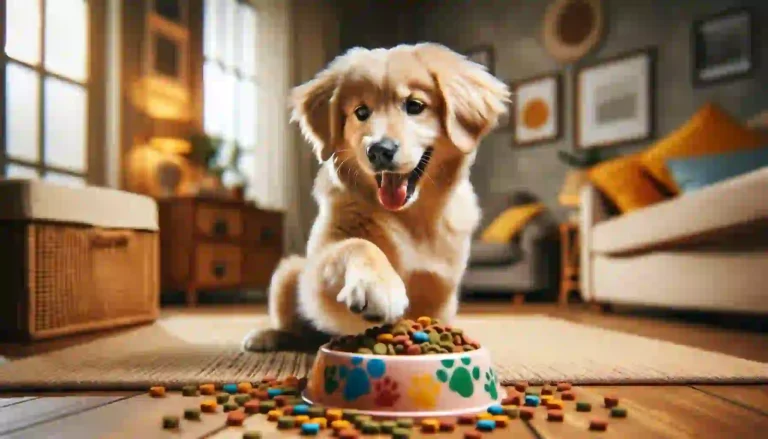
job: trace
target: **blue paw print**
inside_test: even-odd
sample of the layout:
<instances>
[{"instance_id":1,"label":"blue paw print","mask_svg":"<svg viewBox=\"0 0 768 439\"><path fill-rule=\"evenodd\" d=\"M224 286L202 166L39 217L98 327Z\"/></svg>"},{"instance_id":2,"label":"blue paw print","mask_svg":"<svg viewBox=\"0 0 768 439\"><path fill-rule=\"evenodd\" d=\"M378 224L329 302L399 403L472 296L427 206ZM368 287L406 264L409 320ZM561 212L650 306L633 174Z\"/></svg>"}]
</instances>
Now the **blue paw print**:
<instances>
[{"instance_id":1,"label":"blue paw print","mask_svg":"<svg viewBox=\"0 0 768 439\"><path fill-rule=\"evenodd\" d=\"M363 361L363 357L353 357L351 361L351 367L348 371L345 366L340 366L339 374L341 378L345 380L343 391L343 396L345 400L352 401L369 393L371 389L371 378L376 379L381 378L385 372L385 364L383 360L375 359L368 361L364 369L362 365Z\"/></svg>"}]
</instances>

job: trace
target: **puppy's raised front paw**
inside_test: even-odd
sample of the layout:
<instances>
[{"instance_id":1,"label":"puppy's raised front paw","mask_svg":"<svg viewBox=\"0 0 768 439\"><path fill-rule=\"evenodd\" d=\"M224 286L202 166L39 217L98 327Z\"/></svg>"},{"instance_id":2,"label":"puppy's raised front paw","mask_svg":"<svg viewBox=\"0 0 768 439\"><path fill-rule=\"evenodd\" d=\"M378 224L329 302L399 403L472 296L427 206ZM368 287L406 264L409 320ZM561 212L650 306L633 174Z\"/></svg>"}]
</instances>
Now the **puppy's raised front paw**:
<instances>
[{"instance_id":1,"label":"puppy's raised front paw","mask_svg":"<svg viewBox=\"0 0 768 439\"><path fill-rule=\"evenodd\" d=\"M349 267L346 273L344 286L337 296L337 301L345 304L353 313L362 313L365 319L372 322L390 322L402 317L409 304L405 286L401 278L393 270L381 273L369 268L362 269Z\"/></svg>"},{"instance_id":2,"label":"puppy's raised front paw","mask_svg":"<svg viewBox=\"0 0 768 439\"><path fill-rule=\"evenodd\" d=\"M244 338L241 345L243 351L260 352L277 350L279 342L282 337L281 331L270 329L253 329Z\"/></svg>"}]
</instances>

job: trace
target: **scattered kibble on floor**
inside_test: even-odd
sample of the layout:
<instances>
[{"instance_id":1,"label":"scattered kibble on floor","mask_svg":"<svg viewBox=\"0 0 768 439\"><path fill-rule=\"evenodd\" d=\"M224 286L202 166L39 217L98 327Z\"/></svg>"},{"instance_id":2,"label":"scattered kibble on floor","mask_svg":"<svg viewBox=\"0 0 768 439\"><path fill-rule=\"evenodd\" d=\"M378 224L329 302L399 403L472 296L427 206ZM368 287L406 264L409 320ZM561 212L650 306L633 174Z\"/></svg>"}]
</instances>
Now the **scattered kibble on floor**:
<instances>
[{"instance_id":1,"label":"scattered kibble on floor","mask_svg":"<svg viewBox=\"0 0 768 439\"><path fill-rule=\"evenodd\" d=\"M182 418L186 421L200 421L202 413L216 413L220 404L227 415L225 424L229 426L243 426L248 415L264 414L280 430L294 430L296 435L315 436L329 427L337 438L356 438L362 435L388 435L394 438L409 438L416 420L409 418L380 420L353 409L339 409L307 404L299 395L306 385L306 380L291 377L281 381L267 377L260 383L241 382L237 384L224 384L217 394L215 384L181 387L181 394L186 397L205 395L209 397L198 406L184 409L183 416L167 415L162 418L162 428L171 430L180 428ZM578 401L570 383L554 383L549 386L545 385L539 393L528 387L528 382L517 382L515 390L509 389L501 404L492 404L484 413L466 414L451 418L427 418L417 422L422 433L448 433L456 431L457 425L474 426L473 430L463 432L465 438L482 438L482 432L490 432L507 427L514 419L531 420L540 406L546 407L546 419L551 422L563 422L566 415L564 401L576 401L575 412L592 412L592 405L586 401ZM619 405L619 399L613 395L604 397L604 403L612 418L627 418L627 409ZM385 332L371 335L377 342L391 345L406 329L387 327L392 333ZM590 431L606 431L608 421L601 419L591 419L588 426ZM153 385L148 393L155 398L166 396L166 387ZM244 431L242 437L246 439L261 438L264 433L257 431ZM447 334L455 328L442 327L440 331L423 332L429 337L435 338L431 334ZM421 326L424 320L416 328L428 329L436 323L432 321L425 327ZM555 387L559 393L559 399L553 395Z\"/></svg>"}]
</instances>

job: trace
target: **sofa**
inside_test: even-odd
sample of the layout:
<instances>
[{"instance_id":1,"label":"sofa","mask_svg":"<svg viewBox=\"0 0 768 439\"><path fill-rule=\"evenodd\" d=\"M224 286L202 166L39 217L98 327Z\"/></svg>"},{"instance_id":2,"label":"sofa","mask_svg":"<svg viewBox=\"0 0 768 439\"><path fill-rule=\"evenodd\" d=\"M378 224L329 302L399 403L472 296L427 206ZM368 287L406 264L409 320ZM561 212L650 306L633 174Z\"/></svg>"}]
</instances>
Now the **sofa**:
<instances>
[{"instance_id":1,"label":"sofa","mask_svg":"<svg viewBox=\"0 0 768 439\"><path fill-rule=\"evenodd\" d=\"M603 194L590 183L581 189L580 205L582 292L585 300L601 304L661 307L670 309L754 313L768 313L768 166L734 177L690 193L686 193L625 214L615 214Z\"/></svg>"},{"instance_id":2,"label":"sofa","mask_svg":"<svg viewBox=\"0 0 768 439\"><path fill-rule=\"evenodd\" d=\"M496 216L507 208L538 201L532 194L523 191L507 194L495 195L484 200L483 218L471 245L469 262L461 284L463 293L484 292L507 294L512 293L516 303L523 302L526 294L546 290L553 289L558 279L559 268L559 248L557 240L557 221L549 211L545 211L532 218L513 239L506 243L490 243L480 240L480 233Z\"/></svg>"}]
</instances>

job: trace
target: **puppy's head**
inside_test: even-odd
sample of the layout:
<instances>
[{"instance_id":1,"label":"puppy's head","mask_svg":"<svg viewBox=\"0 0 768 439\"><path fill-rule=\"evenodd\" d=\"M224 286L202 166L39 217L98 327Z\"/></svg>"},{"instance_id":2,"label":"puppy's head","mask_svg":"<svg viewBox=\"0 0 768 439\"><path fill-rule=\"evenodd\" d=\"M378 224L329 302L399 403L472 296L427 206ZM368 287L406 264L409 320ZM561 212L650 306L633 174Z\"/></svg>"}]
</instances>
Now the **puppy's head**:
<instances>
[{"instance_id":1,"label":"puppy's head","mask_svg":"<svg viewBox=\"0 0 768 439\"><path fill-rule=\"evenodd\" d=\"M319 161L324 162L331 159L339 179L351 189L360 188L375 189L379 203L388 210L402 210L416 202L423 179L433 169L439 169L442 162L460 159L473 152L482 138L495 127L500 117L506 110L510 92L505 85L487 72L483 67L440 45L426 43L413 46L400 46L390 49L353 49L335 60L312 80L294 89L292 99L294 120L299 122L302 131L312 144Z\"/></svg>"}]
</instances>

